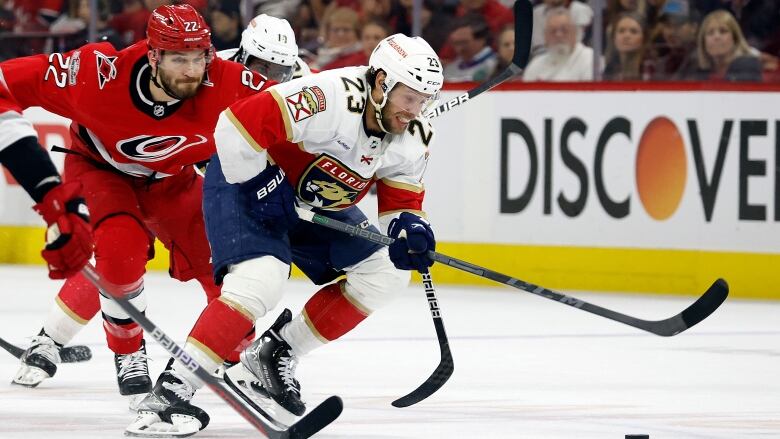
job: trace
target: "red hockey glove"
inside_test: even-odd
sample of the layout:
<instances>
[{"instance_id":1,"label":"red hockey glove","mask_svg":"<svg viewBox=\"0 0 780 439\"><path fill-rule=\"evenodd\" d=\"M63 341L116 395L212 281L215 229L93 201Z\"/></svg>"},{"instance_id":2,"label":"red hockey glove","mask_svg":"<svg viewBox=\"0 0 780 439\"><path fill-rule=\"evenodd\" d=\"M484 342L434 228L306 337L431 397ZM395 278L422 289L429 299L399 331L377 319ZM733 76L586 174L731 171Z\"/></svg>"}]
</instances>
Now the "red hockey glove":
<instances>
[{"instance_id":1,"label":"red hockey glove","mask_svg":"<svg viewBox=\"0 0 780 439\"><path fill-rule=\"evenodd\" d=\"M89 223L89 213L83 198L79 194L81 190L81 184L76 182L69 182L58 185L47 193L41 203L35 205L34 209L43 217L48 226L46 236L46 245L41 255L47 261L50 279L65 279L79 272L92 256L94 244L91 227Z\"/></svg>"}]
</instances>

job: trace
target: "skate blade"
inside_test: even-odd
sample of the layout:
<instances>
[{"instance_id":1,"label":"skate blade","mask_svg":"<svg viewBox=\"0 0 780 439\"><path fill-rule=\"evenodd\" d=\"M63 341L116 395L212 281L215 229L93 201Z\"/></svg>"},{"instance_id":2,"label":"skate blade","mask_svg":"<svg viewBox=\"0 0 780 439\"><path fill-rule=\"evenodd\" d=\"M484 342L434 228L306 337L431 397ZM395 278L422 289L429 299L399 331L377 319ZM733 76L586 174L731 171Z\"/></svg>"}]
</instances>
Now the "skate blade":
<instances>
[{"instance_id":1,"label":"skate blade","mask_svg":"<svg viewBox=\"0 0 780 439\"><path fill-rule=\"evenodd\" d=\"M234 392L249 404L265 418L276 426L281 429L285 429L294 424L299 418L280 405L271 398L264 394L259 393L249 385L258 379L240 363L228 369L227 369L224 375L224 381Z\"/></svg>"},{"instance_id":2,"label":"skate blade","mask_svg":"<svg viewBox=\"0 0 780 439\"><path fill-rule=\"evenodd\" d=\"M159 438L179 438L192 436L201 430L201 423L196 419L190 416L172 416L173 423L163 422L157 414L153 412L140 412L135 421L126 428L124 435L128 437Z\"/></svg>"},{"instance_id":3,"label":"skate blade","mask_svg":"<svg viewBox=\"0 0 780 439\"><path fill-rule=\"evenodd\" d=\"M18 385L23 387L34 388L36 387L46 379L51 378L48 374L38 367L22 365L19 370L12 380L12 384Z\"/></svg>"},{"instance_id":4,"label":"skate blade","mask_svg":"<svg viewBox=\"0 0 780 439\"><path fill-rule=\"evenodd\" d=\"M128 403L128 410L134 413L138 412L141 408L141 403L149 393L142 393L144 394L125 395Z\"/></svg>"}]
</instances>

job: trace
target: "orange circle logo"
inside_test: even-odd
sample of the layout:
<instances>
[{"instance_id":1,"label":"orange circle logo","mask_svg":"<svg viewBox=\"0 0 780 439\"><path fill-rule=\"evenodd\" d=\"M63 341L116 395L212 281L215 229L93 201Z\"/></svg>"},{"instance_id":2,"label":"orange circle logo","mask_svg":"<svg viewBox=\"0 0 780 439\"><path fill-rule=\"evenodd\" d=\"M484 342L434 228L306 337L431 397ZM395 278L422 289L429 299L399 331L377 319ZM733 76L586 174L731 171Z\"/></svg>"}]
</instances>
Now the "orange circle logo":
<instances>
[{"instance_id":1,"label":"orange circle logo","mask_svg":"<svg viewBox=\"0 0 780 439\"><path fill-rule=\"evenodd\" d=\"M669 119L665 117L657 117L648 124L643 133L638 146L636 161L636 181L638 193L645 210L651 217L657 220L664 220L668 218L676 211L682 198L687 176L687 162L684 143L681 135L675 124Z\"/></svg>"}]
</instances>

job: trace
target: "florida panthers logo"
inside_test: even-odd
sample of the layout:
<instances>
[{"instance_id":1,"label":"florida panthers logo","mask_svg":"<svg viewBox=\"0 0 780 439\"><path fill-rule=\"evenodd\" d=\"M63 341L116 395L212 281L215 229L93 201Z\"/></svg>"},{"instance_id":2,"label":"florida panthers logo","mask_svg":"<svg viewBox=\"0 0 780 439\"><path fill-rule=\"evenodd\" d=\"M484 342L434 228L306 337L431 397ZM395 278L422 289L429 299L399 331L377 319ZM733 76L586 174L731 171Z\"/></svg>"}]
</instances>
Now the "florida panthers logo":
<instances>
[{"instance_id":1,"label":"florida panthers logo","mask_svg":"<svg viewBox=\"0 0 780 439\"><path fill-rule=\"evenodd\" d=\"M139 162L155 162L164 160L189 148L206 143L207 139L201 135L196 135L194 140L189 139L185 136L160 136L142 135L117 142L117 149L120 153L129 158Z\"/></svg>"},{"instance_id":2,"label":"florida panthers logo","mask_svg":"<svg viewBox=\"0 0 780 439\"><path fill-rule=\"evenodd\" d=\"M301 199L310 205L326 209L343 209L359 201L370 185L371 180L362 177L335 159L326 155L322 155L315 160L301 176L298 186L298 193Z\"/></svg>"}]
</instances>

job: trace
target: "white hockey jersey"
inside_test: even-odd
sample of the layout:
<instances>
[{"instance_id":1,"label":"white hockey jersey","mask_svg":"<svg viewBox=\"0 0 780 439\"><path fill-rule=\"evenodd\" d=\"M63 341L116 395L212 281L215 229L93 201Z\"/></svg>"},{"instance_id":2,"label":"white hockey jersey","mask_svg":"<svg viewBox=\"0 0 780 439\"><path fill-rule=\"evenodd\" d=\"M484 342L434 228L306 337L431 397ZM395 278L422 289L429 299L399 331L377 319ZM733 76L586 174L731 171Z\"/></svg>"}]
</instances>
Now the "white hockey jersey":
<instances>
[{"instance_id":1,"label":"white hockey jersey","mask_svg":"<svg viewBox=\"0 0 780 439\"><path fill-rule=\"evenodd\" d=\"M376 181L380 222L384 226L404 210L421 216L424 189L422 180L428 157L428 148L433 139L433 128L424 116L411 121L406 131L400 135L385 134L382 138L367 133L363 119L369 91L366 79L367 66L330 70L273 86L266 91L236 103L220 115L215 134L217 149L225 176L229 183L241 183L257 175L270 160L283 169L301 201L315 207L331 210L340 210L355 204L367 193L372 184Z\"/></svg>"}]
</instances>

